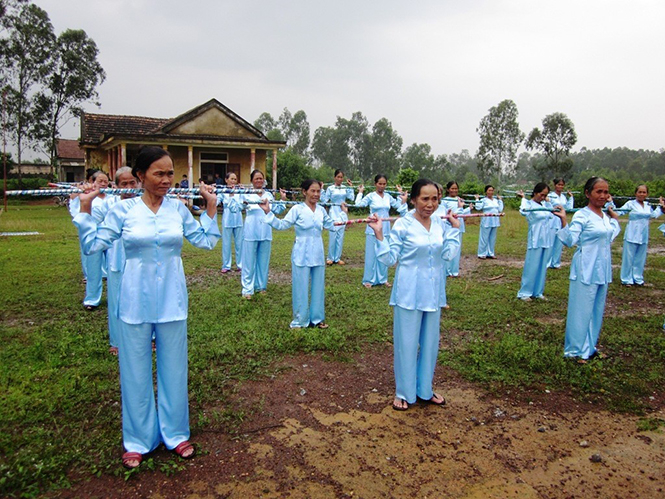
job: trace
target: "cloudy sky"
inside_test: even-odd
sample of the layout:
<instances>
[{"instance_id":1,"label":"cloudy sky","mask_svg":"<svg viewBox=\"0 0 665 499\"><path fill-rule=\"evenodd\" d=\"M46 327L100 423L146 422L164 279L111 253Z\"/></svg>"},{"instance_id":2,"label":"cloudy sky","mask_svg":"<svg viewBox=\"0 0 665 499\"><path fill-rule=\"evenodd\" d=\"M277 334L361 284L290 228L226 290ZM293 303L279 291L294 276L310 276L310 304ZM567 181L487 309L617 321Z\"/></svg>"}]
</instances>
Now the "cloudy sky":
<instances>
[{"instance_id":1,"label":"cloudy sky","mask_svg":"<svg viewBox=\"0 0 665 499\"><path fill-rule=\"evenodd\" d=\"M66 28L83 29L97 42L107 79L100 89L102 113L172 118L214 97L251 122L266 110L276 118L284 108L306 111L313 133L318 126L332 126L337 116L347 118L359 110L373 123L385 116L408 144L429 143L435 155L468 149L473 155L479 146L476 127L490 107L511 98L519 108L521 128L526 134L551 112L565 112L574 122L578 135L577 148L627 147L658 150L665 147L665 68L661 53L665 45L665 3L661 0L430 0L419 1L305 0L263 1L241 0L33 0L49 13L57 34ZM67 138L78 138L78 128L72 125L63 132Z\"/></svg>"}]
</instances>

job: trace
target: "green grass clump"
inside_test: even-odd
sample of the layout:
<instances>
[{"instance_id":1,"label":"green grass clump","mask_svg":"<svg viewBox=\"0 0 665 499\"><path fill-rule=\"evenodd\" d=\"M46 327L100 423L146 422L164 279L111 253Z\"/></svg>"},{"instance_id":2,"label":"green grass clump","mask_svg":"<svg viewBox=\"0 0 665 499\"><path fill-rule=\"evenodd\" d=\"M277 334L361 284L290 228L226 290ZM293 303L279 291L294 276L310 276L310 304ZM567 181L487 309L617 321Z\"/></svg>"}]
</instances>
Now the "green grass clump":
<instances>
[{"instance_id":1,"label":"green grass clump","mask_svg":"<svg viewBox=\"0 0 665 499\"><path fill-rule=\"evenodd\" d=\"M65 208L11 204L8 212L0 214L0 232L38 231L42 235L0 238L0 448L0 496L32 497L90 476L110 473L130 479L137 473L123 471L119 461L122 450L117 358L108 355L108 333L104 306L95 313L84 312L81 303L84 294L77 235ZM439 361L481 387L499 391L518 387L525 392L547 388L604 404L609 409L640 413L653 393L662 392L665 381L665 339L661 309L665 284L665 238L653 229L645 277L652 287L621 288L616 269L600 341L608 358L581 365L562 357L569 280L567 270L549 271L545 293L550 301L525 303L516 299L526 247L526 220L510 210L499 228L496 261L477 261L478 223L468 223L462 251L465 257L461 279L448 279L448 299L451 309L442 313L442 347ZM232 434L252 414L246 409L218 408L218 402L232 396L242 381L278 373L275 362L290 354L315 353L337 361L347 361L370 344L389 344L392 340L392 311L388 305L390 290L361 288L365 240L364 227L354 226L346 232L344 254L347 265L326 268L326 331L287 328L291 318L290 254L294 238L293 231L274 232L268 295L256 295L252 301L241 300L238 274L220 275L221 246L208 253L185 245L183 256L189 291L189 382L191 423L195 432L212 428ZM143 469L168 476L182 469L178 461L149 458ZM613 247L615 265L621 262L620 240ZM645 420L645 429L663 425L661 421ZM564 250L564 261L570 261L572 250ZM262 400L249 404L260 409Z\"/></svg>"}]
</instances>

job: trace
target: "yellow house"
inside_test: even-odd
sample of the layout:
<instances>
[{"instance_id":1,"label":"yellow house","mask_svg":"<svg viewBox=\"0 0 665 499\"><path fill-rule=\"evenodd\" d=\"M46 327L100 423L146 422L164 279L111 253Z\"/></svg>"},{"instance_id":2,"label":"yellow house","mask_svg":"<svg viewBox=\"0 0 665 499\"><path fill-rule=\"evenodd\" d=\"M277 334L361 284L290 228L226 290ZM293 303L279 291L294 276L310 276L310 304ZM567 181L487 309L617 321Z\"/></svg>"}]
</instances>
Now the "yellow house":
<instances>
[{"instance_id":1,"label":"yellow house","mask_svg":"<svg viewBox=\"0 0 665 499\"><path fill-rule=\"evenodd\" d=\"M216 173L223 179L227 172L235 172L241 184L250 184L250 172L257 168L265 173L267 151L272 151L272 181L275 188L277 176L276 152L287 144L282 141L271 141L258 129L215 99L211 100L173 119L83 113L80 123L81 129L80 147L84 150L86 168L99 168L109 172L112 177L119 167L131 164L142 145L155 145L167 149L173 157L176 183L186 174L191 186L201 178L207 183L213 183Z\"/></svg>"}]
</instances>

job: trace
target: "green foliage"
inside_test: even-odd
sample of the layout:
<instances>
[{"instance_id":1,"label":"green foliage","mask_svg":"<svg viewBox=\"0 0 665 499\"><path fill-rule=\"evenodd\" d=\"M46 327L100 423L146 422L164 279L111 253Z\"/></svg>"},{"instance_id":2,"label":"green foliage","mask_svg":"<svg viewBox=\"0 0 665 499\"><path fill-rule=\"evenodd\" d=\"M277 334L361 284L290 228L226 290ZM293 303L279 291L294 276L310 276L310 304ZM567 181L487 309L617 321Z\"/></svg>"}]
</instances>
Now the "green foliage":
<instances>
[{"instance_id":1,"label":"green foliage","mask_svg":"<svg viewBox=\"0 0 665 499\"><path fill-rule=\"evenodd\" d=\"M400 170L395 182L400 185L406 189L414 183L420 178L418 172L411 168L404 168Z\"/></svg>"},{"instance_id":2,"label":"green foliage","mask_svg":"<svg viewBox=\"0 0 665 499\"><path fill-rule=\"evenodd\" d=\"M277 180L278 187L288 189L298 187L298 189L304 180L314 177L314 173L312 168L306 164L305 159L290 148L279 152L277 156L278 173Z\"/></svg>"},{"instance_id":3,"label":"green foliage","mask_svg":"<svg viewBox=\"0 0 665 499\"><path fill-rule=\"evenodd\" d=\"M637 429L639 432L650 431L657 431L661 426L665 426L665 420L658 418L640 418L637 424Z\"/></svg>"},{"instance_id":4,"label":"green foliage","mask_svg":"<svg viewBox=\"0 0 665 499\"><path fill-rule=\"evenodd\" d=\"M568 157L570 151L577 141L577 135L572 121L564 113L556 112L545 117L542 122L542 129L534 128L527 137L526 144L526 149L540 151L547 160L544 164L533 165L541 180L559 177L566 178L573 167L572 159Z\"/></svg>"},{"instance_id":5,"label":"green foliage","mask_svg":"<svg viewBox=\"0 0 665 499\"><path fill-rule=\"evenodd\" d=\"M519 129L517 105L511 100L507 99L489 109L488 114L482 119L477 130L480 136L480 146L478 152L478 166L482 179L488 180L494 175L498 175L500 185L502 174L510 175L514 171L517 160L517 151L524 138L524 133Z\"/></svg>"},{"instance_id":6,"label":"green foliage","mask_svg":"<svg viewBox=\"0 0 665 499\"><path fill-rule=\"evenodd\" d=\"M158 452L136 471L126 472L121 466L121 413L117 358L108 355L107 319L103 310L89 314L79 305L84 293L77 236L66 209L49 206L17 206L12 199L9 210L0 215L0 232L37 231L42 235L5 238L0 243L0 381L2 402L0 409L0 497L58 495L53 490L93 476L112 475L131 480L141 473L177 474L186 463ZM652 229L646 276L653 287L628 288L620 287L616 268L600 340L608 357L581 366L562 357L569 280L567 271L549 271L545 291L550 301L525 303L516 299L526 247L527 221L513 210L501 220L497 245L498 260L481 262L474 258L479 235L477 222L469 220L462 248L467 265L461 278L448 280L447 294L451 309L443 312L440 362L476 384L499 393L515 387L527 398L546 389L616 410L640 413L665 387L665 337L662 333L662 310L652 305L662 302L665 237ZM237 276L219 275L219 247L210 253L184 245L183 256L190 302L188 328L190 410L193 440L206 429L233 436L263 405L260 399L235 404L237 385L247 379L264 380L279 373L280 360L289 355L318 354L344 361L374 343L391 345L392 321L388 289L361 289L365 241L364 226L353 226L345 235L344 258L349 265L326 268L326 320L331 326L324 334L315 329L288 329L291 315L290 255L294 239L293 231L274 232L268 295L256 295L253 301L242 300ZM613 261L619 262L620 244L613 244ZM570 261L572 250L564 250L563 262ZM655 427L656 421L642 423L647 430ZM478 182L470 172L464 181Z\"/></svg>"}]
</instances>

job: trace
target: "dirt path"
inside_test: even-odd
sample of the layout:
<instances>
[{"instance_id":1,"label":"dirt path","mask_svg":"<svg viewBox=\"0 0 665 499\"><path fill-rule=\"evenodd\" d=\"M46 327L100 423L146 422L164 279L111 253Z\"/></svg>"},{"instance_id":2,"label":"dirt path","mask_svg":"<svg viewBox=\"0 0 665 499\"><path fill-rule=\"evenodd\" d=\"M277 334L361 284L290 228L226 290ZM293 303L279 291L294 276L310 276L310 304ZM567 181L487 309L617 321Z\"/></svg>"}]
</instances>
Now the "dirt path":
<instances>
[{"instance_id":1,"label":"dirt path","mask_svg":"<svg viewBox=\"0 0 665 499\"><path fill-rule=\"evenodd\" d=\"M120 477L101 476L62 492L60 497L233 498L274 497L305 498L356 497L553 498L665 497L665 433L636 431L637 417L611 414L563 395L530 393L533 399L530 403L511 396L497 400L439 367L435 384L449 401L445 408L415 406L403 413L390 409L393 389L391 348L380 345L347 363L329 362L317 356L298 356L282 363L285 371L271 379L243 384L233 404L247 409L250 415L244 422L236 438L212 426L192 437L201 449L198 456L169 478L166 473L143 471L126 482ZM665 418L662 405L653 416ZM600 462L591 462L595 454Z\"/></svg>"}]
</instances>

